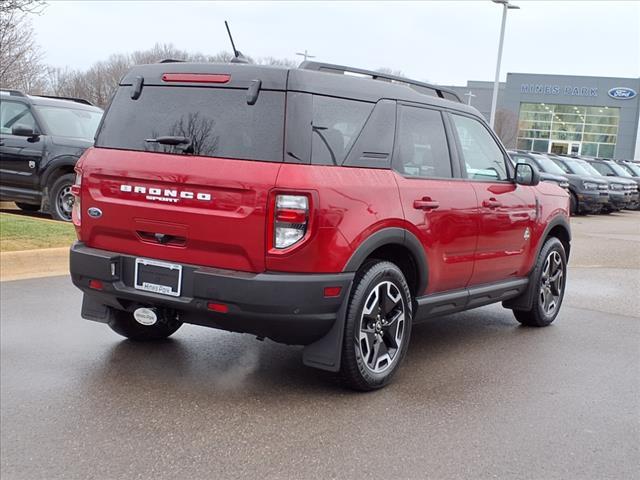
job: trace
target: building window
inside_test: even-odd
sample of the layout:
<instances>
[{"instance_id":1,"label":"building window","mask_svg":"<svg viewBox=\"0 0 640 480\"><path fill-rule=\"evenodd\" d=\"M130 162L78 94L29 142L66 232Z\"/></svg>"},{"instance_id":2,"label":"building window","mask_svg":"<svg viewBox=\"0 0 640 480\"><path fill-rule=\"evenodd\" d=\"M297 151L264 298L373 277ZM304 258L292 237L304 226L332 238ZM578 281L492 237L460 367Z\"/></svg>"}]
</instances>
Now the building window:
<instances>
[{"instance_id":1,"label":"building window","mask_svg":"<svg viewBox=\"0 0 640 480\"><path fill-rule=\"evenodd\" d=\"M571 105L522 103L520 107L517 146L522 149L544 152L570 153L572 148L578 146L579 151L582 155L612 157L614 152L617 139L619 120L619 108L613 107L583 106Z\"/></svg>"}]
</instances>

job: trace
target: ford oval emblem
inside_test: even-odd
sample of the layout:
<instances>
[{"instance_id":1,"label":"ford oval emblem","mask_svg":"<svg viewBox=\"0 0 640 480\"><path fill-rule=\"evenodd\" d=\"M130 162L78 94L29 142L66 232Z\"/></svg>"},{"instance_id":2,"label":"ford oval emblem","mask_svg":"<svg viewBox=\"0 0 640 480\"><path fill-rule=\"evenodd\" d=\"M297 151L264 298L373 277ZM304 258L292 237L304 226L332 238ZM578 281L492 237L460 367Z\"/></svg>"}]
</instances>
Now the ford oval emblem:
<instances>
[{"instance_id":1,"label":"ford oval emblem","mask_svg":"<svg viewBox=\"0 0 640 480\"><path fill-rule=\"evenodd\" d=\"M87 212L89 216L94 218L98 218L102 216L102 212L101 209L94 207L90 207L87 211Z\"/></svg>"},{"instance_id":2,"label":"ford oval emblem","mask_svg":"<svg viewBox=\"0 0 640 480\"><path fill-rule=\"evenodd\" d=\"M631 99L637 96L637 92L631 88L623 87L617 87L609 90L608 94L611 98L625 100Z\"/></svg>"}]
</instances>

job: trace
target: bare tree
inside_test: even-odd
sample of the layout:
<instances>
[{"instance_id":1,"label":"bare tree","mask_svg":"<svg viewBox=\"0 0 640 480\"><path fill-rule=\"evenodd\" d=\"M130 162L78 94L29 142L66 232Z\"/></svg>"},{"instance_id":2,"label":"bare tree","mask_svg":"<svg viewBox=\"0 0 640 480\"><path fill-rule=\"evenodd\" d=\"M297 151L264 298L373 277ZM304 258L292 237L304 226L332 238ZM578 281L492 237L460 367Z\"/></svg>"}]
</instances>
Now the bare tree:
<instances>
[{"instance_id":1,"label":"bare tree","mask_svg":"<svg viewBox=\"0 0 640 480\"><path fill-rule=\"evenodd\" d=\"M504 109L498 109L495 116L494 130L507 148L515 147L518 130L518 117L513 111Z\"/></svg>"},{"instance_id":2,"label":"bare tree","mask_svg":"<svg viewBox=\"0 0 640 480\"><path fill-rule=\"evenodd\" d=\"M7 88L13 88L27 91L36 90L44 88L45 70L41 62L42 57L41 51L34 38L32 25L27 15L31 13L40 13L45 6L44 2L29 0L3 0L0 4L0 86Z\"/></svg>"}]
</instances>

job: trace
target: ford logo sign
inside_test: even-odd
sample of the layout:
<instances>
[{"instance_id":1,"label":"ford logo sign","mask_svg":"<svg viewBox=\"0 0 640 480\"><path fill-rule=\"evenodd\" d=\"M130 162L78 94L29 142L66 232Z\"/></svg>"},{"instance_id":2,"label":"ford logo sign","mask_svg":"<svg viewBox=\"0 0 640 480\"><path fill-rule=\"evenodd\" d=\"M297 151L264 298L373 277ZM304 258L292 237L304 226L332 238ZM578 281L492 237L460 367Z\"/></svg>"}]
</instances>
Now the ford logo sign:
<instances>
[{"instance_id":1,"label":"ford logo sign","mask_svg":"<svg viewBox=\"0 0 640 480\"><path fill-rule=\"evenodd\" d=\"M609 96L615 99L624 99L622 100L631 99L637 96L637 92L630 88L624 87L617 87L609 90L608 93Z\"/></svg>"},{"instance_id":2,"label":"ford logo sign","mask_svg":"<svg viewBox=\"0 0 640 480\"><path fill-rule=\"evenodd\" d=\"M87 211L87 212L89 216L94 218L98 218L102 216L102 211L98 208L94 207L90 207Z\"/></svg>"}]
</instances>

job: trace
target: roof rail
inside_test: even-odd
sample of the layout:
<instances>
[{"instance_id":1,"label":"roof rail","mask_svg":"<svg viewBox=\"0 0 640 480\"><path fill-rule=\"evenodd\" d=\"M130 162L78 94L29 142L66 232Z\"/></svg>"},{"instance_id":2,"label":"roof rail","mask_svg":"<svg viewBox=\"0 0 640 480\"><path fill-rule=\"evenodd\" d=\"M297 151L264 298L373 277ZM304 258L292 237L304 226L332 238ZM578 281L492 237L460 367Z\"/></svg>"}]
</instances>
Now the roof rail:
<instances>
[{"instance_id":1,"label":"roof rail","mask_svg":"<svg viewBox=\"0 0 640 480\"><path fill-rule=\"evenodd\" d=\"M399 83L408 85L418 91L426 89L435 94L437 97L462 103L462 101L456 92L447 88L394 75L368 70L345 66L319 62L307 61L303 61L298 68L308 70L320 71L340 74L351 73L364 76L368 76L375 80L386 81L392 83Z\"/></svg>"},{"instance_id":2,"label":"roof rail","mask_svg":"<svg viewBox=\"0 0 640 480\"><path fill-rule=\"evenodd\" d=\"M162 64L167 63L183 63L186 61L184 60L167 58L160 61L158 63Z\"/></svg>"},{"instance_id":3,"label":"roof rail","mask_svg":"<svg viewBox=\"0 0 640 480\"><path fill-rule=\"evenodd\" d=\"M64 100L71 101L82 104L92 106L94 106L91 102L85 99L74 97L61 96L49 95L36 95L39 97Z\"/></svg>"},{"instance_id":4,"label":"roof rail","mask_svg":"<svg viewBox=\"0 0 640 480\"><path fill-rule=\"evenodd\" d=\"M4 93L8 93L11 96L16 96L25 97L25 94L18 90L10 89L6 89L2 88L0 91Z\"/></svg>"}]
</instances>

